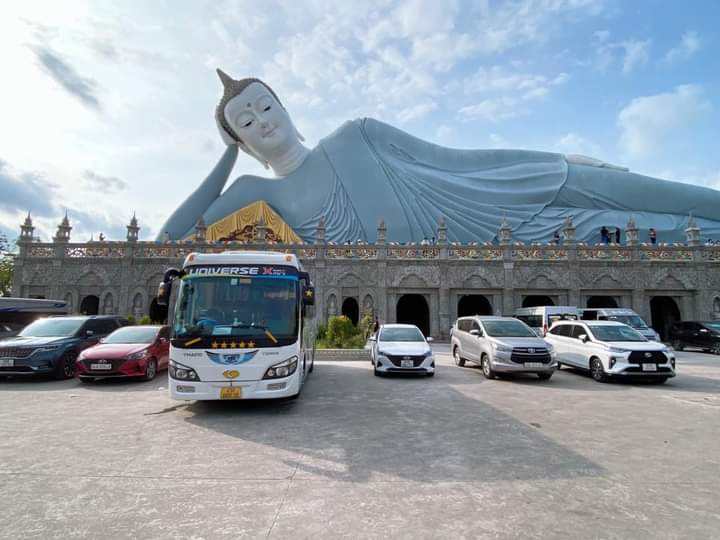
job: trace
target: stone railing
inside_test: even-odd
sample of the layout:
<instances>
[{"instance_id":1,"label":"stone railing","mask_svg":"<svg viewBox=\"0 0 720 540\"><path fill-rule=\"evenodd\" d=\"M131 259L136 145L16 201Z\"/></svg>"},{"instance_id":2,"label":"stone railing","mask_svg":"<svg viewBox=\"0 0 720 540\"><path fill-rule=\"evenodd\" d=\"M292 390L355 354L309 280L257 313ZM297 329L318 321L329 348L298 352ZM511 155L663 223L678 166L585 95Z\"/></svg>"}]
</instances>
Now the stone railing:
<instances>
[{"instance_id":1,"label":"stone railing","mask_svg":"<svg viewBox=\"0 0 720 540\"><path fill-rule=\"evenodd\" d=\"M367 260L381 259L392 260L446 260L491 261L594 261L701 262L720 263L720 246L714 245L640 245L636 246L575 244L566 246L553 244L533 245L515 244L502 246L492 243L409 245L385 244L363 244L341 245L320 243L316 244L276 244L232 242L224 243L190 242L93 242L84 244L27 242L19 244L21 258L113 259L183 259L191 252L216 253L232 250L242 250L271 251L296 254L302 260L328 259Z\"/></svg>"}]
</instances>

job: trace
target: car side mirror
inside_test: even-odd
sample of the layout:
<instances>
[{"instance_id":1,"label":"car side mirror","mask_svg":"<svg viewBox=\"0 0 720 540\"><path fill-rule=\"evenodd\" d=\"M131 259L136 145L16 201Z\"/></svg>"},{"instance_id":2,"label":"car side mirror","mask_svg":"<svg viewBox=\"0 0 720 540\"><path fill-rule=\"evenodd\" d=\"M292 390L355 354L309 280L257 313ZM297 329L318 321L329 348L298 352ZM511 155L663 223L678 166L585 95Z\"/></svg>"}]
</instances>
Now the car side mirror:
<instances>
[{"instance_id":1,"label":"car side mirror","mask_svg":"<svg viewBox=\"0 0 720 540\"><path fill-rule=\"evenodd\" d=\"M477 329L472 329L471 331L470 329L470 334L475 336L479 336L481 335L479 330Z\"/></svg>"},{"instance_id":2,"label":"car side mirror","mask_svg":"<svg viewBox=\"0 0 720 540\"><path fill-rule=\"evenodd\" d=\"M702 333L707 333L708 331L707 329L703 328L698 331Z\"/></svg>"},{"instance_id":3,"label":"car side mirror","mask_svg":"<svg viewBox=\"0 0 720 540\"><path fill-rule=\"evenodd\" d=\"M426 339L427 342L429 343L434 341L434 338L430 336L429 335Z\"/></svg>"},{"instance_id":4,"label":"car side mirror","mask_svg":"<svg viewBox=\"0 0 720 540\"><path fill-rule=\"evenodd\" d=\"M590 340L589 339L588 335L585 334L581 334L578 336L580 340L581 341L584 343L586 343Z\"/></svg>"},{"instance_id":5,"label":"car side mirror","mask_svg":"<svg viewBox=\"0 0 720 540\"><path fill-rule=\"evenodd\" d=\"M106 339L107 338L101 338L99 341L99 343L105 343Z\"/></svg>"},{"instance_id":6,"label":"car side mirror","mask_svg":"<svg viewBox=\"0 0 720 540\"><path fill-rule=\"evenodd\" d=\"M167 338L163 337L160 337L158 341L159 341L159 343L164 345L165 344L168 342Z\"/></svg>"},{"instance_id":7,"label":"car side mirror","mask_svg":"<svg viewBox=\"0 0 720 540\"><path fill-rule=\"evenodd\" d=\"M374 336L371 336L368 338L370 342L376 342L377 340L378 339Z\"/></svg>"},{"instance_id":8,"label":"car side mirror","mask_svg":"<svg viewBox=\"0 0 720 540\"><path fill-rule=\"evenodd\" d=\"M92 330L86 330L85 332L85 336L88 337L92 337L94 335L94 331Z\"/></svg>"}]
</instances>

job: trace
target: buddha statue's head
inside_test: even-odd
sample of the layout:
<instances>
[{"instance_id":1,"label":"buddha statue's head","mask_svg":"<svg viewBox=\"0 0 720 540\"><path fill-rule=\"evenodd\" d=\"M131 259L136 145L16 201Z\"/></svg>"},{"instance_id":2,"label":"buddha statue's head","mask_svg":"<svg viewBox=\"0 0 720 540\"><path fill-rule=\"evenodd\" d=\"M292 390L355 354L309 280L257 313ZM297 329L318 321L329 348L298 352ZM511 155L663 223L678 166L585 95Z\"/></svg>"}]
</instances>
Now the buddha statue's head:
<instances>
[{"instance_id":1,"label":"buddha statue's head","mask_svg":"<svg viewBox=\"0 0 720 540\"><path fill-rule=\"evenodd\" d=\"M215 118L221 135L226 144L239 146L239 148L256 159L267 168L272 167L278 176L285 176L299 166L307 155L309 151L299 142L304 140L295 127L288 113L273 90L261 80L254 78L234 80L219 69L217 71L223 85L223 95L216 109Z\"/></svg>"}]
</instances>

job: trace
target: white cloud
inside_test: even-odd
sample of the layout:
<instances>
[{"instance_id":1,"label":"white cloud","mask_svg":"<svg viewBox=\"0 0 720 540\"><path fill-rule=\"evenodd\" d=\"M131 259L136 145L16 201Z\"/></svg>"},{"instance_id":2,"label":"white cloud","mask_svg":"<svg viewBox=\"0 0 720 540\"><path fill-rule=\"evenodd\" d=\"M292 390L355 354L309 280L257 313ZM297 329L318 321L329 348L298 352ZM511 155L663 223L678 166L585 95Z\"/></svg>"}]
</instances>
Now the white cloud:
<instances>
[{"instance_id":1,"label":"white cloud","mask_svg":"<svg viewBox=\"0 0 720 540\"><path fill-rule=\"evenodd\" d=\"M509 142L505 138L500 135L496 133L489 133L490 144L491 148L509 148Z\"/></svg>"},{"instance_id":2,"label":"white cloud","mask_svg":"<svg viewBox=\"0 0 720 540\"><path fill-rule=\"evenodd\" d=\"M624 50L623 73L631 73L635 68L646 64L649 58L650 40L641 41L632 39L621 42L621 46Z\"/></svg>"},{"instance_id":3,"label":"white cloud","mask_svg":"<svg viewBox=\"0 0 720 540\"><path fill-rule=\"evenodd\" d=\"M677 136L679 131L691 124L702 114L710 109L710 104L704 97L702 87L689 84L678 86L671 92L648 96L635 98L625 107L621 111L618 116L618 123L622 131L621 140L621 146L625 153L633 157L646 157L658 151L660 146L672 135Z\"/></svg>"},{"instance_id":4,"label":"white cloud","mask_svg":"<svg viewBox=\"0 0 720 540\"><path fill-rule=\"evenodd\" d=\"M689 58L702 47L703 43L696 31L689 31L682 36L680 44L672 49L665 55L664 60L666 64L671 65L688 59Z\"/></svg>"},{"instance_id":5,"label":"white cloud","mask_svg":"<svg viewBox=\"0 0 720 540\"><path fill-rule=\"evenodd\" d=\"M445 144L449 143L454 135L455 131L454 129L446 125L440 125L437 129L435 133L435 140L440 144Z\"/></svg>"},{"instance_id":6,"label":"white cloud","mask_svg":"<svg viewBox=\"0 0 720 540\"><path fill-rule=\"evenodd\" d=\"M421 118L437 108L437 104L431 101L429 102L421 103L401 110L397 115L398 120L402 123L404 123Z\"/></svg>"},{"instance_id":7,"label":"white cloud","mask_svg":"<svg viewBox=\"0 0 720 540\"><path fill-rule=\"evenodd\" d=\"M600 150L599 146L586 138L574 132L569 132L558 140L555 144L553 148L556 152L567 154L578 154L592 157L596 157L600 154Z\"/></svg>"},{"instance_id":8,"label":"white cloud","mask_svg":"<svg viewBox=\"0 0 720 540\"><path fill-rule=\"evenodd\" d=\"M552 88L563 84L570 78L565 72L551 78L543 75L513 71L503 66L493 66L489 68L480 67L472 76L466 78L462 83L462 87L465 94L472 97L478 95L482 96L482 100L460 108L459 113L466 119L481 118L496 122L508 118L528 113L529 109L528 103L543 98L549 94Z\"/></svg>"}]
</instances>

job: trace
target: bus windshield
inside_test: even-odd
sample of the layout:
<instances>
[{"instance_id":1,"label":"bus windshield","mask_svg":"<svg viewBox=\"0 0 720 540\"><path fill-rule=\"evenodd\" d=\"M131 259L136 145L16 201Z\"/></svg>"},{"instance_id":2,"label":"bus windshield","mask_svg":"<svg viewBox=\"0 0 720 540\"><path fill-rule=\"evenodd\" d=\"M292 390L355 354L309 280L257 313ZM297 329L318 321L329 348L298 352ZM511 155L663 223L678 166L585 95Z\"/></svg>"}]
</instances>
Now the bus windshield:
<instances>
[{"instance_id":1,"label":"bus windshield","mask_svg":"<svg viewBox=\"0 0 720 540\"><path fill-rule=\"evenodd\" d=\"M274 277L190 276L182 279L176 304L173 331L174 337L182 338L208 336L238 337L252 339L264 336L272 336L273 341L282 339L297 338L298 326L298 280L293 277Z\"/></svg>"}]
</instances>

